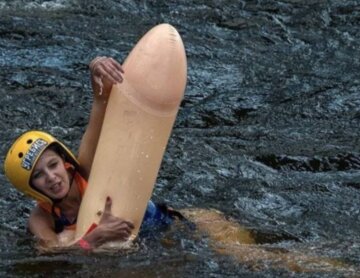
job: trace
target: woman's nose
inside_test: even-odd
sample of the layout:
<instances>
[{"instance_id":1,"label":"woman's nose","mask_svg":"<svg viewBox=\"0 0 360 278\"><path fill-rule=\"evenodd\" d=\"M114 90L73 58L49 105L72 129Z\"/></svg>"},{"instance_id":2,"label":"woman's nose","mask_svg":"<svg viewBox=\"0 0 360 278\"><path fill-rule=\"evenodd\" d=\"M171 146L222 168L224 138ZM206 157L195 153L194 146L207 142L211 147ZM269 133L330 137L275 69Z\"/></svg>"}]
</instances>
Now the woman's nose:
<instances>
[{"instance_id":1,"label":"woman's nose","mask_svg":"<svg viewBox=\"0 0 360 278\"><path fill-rule=\"evenodd\" d=\"M51 171L52 170L47 170L46 173L46 177L48 181L53 181L55 178L55 172Z\"/></svg>"}]
</instances>

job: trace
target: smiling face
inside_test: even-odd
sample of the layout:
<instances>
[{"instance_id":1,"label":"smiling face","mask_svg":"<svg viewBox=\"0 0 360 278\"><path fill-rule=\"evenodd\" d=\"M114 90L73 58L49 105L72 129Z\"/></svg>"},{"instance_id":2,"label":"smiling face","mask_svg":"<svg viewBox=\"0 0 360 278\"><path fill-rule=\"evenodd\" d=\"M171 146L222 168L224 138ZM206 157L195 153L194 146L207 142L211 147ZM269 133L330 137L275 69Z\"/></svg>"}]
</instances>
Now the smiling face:
<instances>
[{"instance_id":1,"label":"smiling face","mask_svg":"<svg viewBox=\"0 0 360 278\"><path fill-rule=\"evenodd\" d=\"M63 158L56 152L51 149L46 149L43 153L38 160L35 166L31 176L31 183L34 188L38 190L52 199L60 199L64 198L67 194L70 188L70 181L68 173L65 167Z\"/></svg>"}]
</instances>

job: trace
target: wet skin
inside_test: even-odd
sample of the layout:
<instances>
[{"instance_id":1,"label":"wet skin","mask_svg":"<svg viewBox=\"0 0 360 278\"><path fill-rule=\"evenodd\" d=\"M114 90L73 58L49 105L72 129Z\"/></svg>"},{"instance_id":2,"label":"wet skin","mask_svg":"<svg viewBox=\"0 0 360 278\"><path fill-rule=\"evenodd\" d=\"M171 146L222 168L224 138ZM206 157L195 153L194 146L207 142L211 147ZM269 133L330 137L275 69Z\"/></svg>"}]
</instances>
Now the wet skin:
<instances>
[{"instance_id":1,"label":"wet skin","mask_svg":"<svg viewBox=\"0 0 360 278\"><path fill-rule=\"evenodd\" d=\"M57 153L50 149L45 150L35 165L33 173L31 177L32 185L38 190L46 195L52 199L60 199L64 198L67 194L70 188L70 179L68 171L65 168L63 159Z\"/></svg>"}]
</instances>

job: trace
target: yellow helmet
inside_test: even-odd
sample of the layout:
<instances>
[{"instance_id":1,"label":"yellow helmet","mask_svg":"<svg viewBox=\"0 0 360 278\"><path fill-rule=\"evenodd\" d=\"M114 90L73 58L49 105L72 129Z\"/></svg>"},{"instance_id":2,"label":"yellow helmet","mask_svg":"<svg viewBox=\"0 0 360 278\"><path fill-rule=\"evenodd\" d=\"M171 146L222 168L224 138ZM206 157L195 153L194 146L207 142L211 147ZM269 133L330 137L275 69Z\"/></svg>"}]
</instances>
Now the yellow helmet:
<instances>
[{"instance_id":1,"label":"yellow helmet","mask_svg":"<svg viewBox=\"0 0 360 278\"><path fill-rule=\"evenodd\" d=\"M79 167L79 163L69 149L55 138L49 134L41 131L32 130L23 134L13 143L6 156L4 166L5 174L9 180L17 189L30 196L36 199L36 200L48 202L52 204L53 200L39 191L33 188L30 181L32 172L37 161L46 148L52 145L56 145L65 157L65 160L71 163L77 168Z\"/></svg>"}]
</instances>

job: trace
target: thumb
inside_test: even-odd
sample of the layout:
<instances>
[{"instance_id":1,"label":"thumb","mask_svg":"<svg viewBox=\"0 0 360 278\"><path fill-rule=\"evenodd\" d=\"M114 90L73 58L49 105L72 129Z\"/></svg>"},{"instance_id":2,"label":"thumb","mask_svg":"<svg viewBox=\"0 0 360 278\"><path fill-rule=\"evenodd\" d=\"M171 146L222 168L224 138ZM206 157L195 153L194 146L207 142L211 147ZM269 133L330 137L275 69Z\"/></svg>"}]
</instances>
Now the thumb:
<instances>
[{"instance_id":1,"label":"thumb","mask_svg":"<svg viewBox=\"0 0 360 278\"><path fill-rule=\"evenodd\" d=\"M111 213L111 211L112 201L110 197L108 196L106 199L105 208L105 212Z\"/></svg>"}]
</instances>

